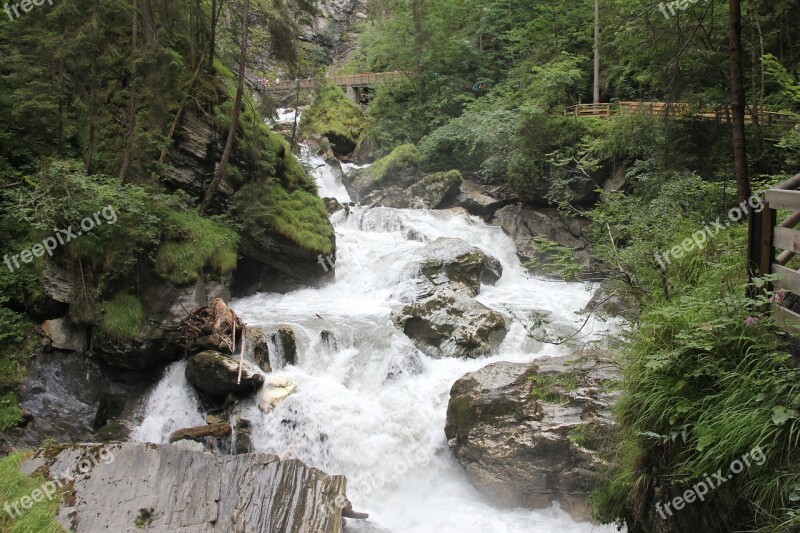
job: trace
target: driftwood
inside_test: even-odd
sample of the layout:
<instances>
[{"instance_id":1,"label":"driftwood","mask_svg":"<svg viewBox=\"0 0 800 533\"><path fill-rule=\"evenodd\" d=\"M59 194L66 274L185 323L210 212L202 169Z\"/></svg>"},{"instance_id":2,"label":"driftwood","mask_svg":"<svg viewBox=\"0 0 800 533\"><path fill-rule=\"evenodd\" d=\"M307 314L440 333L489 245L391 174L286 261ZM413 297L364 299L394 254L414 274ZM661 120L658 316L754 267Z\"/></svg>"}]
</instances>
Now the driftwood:
<instances>
[{"instance_id":1,"label":"driftwood","mask_svg":"<svg viewBox=\"0 0 800 533\"><path fill-rule=\"evenodd\" d=\"M244 322L219 298L214 298L209 306L194 310L181 324L183 335L182 342L187 351L193 352L207 350L213 350L224 353L234 354L237 346L241 346L241 342L243 338Z\"/></svg>"},{"instance_id":2,"label":"driftwood","mask_svg":"<svg viewBox=\"0 0 800 533\"><path fill-rule=\"evenodd\" d=\"M184 439L199 440L209 437L215 437L219 438L227 436L232 433L232 426L228 423L216 423L207 425L183 429L173 432L169 437L169 442L173 443Z\"/></svg>"}]
</instances>

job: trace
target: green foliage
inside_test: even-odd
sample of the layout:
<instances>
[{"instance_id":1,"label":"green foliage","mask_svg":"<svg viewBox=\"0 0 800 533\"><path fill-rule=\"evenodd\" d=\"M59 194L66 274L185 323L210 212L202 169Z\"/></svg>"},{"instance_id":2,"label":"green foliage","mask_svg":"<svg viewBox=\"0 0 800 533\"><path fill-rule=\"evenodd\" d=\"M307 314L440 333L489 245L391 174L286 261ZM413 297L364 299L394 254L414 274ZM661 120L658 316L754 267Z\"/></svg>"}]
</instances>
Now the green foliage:
<instances>
[{"instance_id":1,"label":"green foliage","mask_svg":"<svg viewBox=\"0 0 800 533\"><path fill-rule=\"evenodd\" d=\"M557 404L564 404L569 401L569 397L567 393L574 392L577 388L577 384L573 376L567 373L562 375L537 374L530 377L531 385L531 390L530 392L532 399L546 403Z\"/></svg>"},{"instance_id":2,"label":"green foliage","mask_svg":"<svg viewBox=\"0 0 800 533\"><path fill-rule=\"evenodd\" d=\"M396 173L419 165L420 161L419 155L416 147L411 144L406 144L397 147L388 155L374 162L366 171L369 176L375 181L380 182Z\"/></svg>"},{"instance_id":3,"label":"green foliage","mask_svg":"<svg viewBox=\"0 0 800 533\"><path fill-rule=\"evenodd\" d=\"M327 137L337 151L344 152L349 152L353 150L360 134L363 123L363 118L360 108L346 97L345 93L340 87L332 85L325 85L319 91L312 105L303 113L301 121L301 128L308 133Z\"/></svg>"},{"instance_id":4,"label":"green foliage","mask_svg":"<svg viewBox=\"0 0 800 533\"><path fill-rule=\"evenodd\" d=\"M575 258L574 250L561 245L542 236L535 236L533 239L536 244L537 255L524 265L527 269L547 275L556 276L567 281L578 281L584 271L584 266Z\"/></svg>"},{"instance_id":5,"label":"green foliage","mask_svg":"<svg viewBox=\"0 0 800 533\"><path fill-rule=\"evenodd\" d=\"M194 212L182 212L169 210L165 213L164 220L165 224L164 241L156 253L155 262L156 271L160 276L176 285L185 285L193 283L202 277L213 276L221 281L237 265L237 234L233 229L219 222L201 217Z\"/></svg>"},{"instance_id":6,"label":"green foliage","mask_svg":"<svg viewBox=\"0 0 800 533\"><path fill-rule=\"evenodd\" d=\"M0 306L0 432L6 431L20 422L24 415L17 405L16 389L26 374L27 363L33 353L37 338L34 324L25 315Z\"/></svg>"},{"instance_id":7,"label":"green foliage","mask_svg":"<svg viewBox=\"0 0 800 533\"><path fill-rule=\"evenodd\" d=\"M234 195L234 212L241 222L243 232L254 242L271 242L270 238L265 234L265 230L273 230L290 241L315 254L330 255L333 250L334 233L328 219L328 214L321 199L316 195L302 189L298 189L290 192L276 184L266 185L258 183L245 185ZM248 250L254 257L267 259L268 247L265 245L256 249Z\"/></svg>"},{"instance_id":8,"label":"green foliage","mask_svg":"<svg viewBox=\"0 0 800 533\"><path fill-rule=\"evenodd\" d=\"M38 475L26 476L19 471L20 466L26 457L26 453L18 452L0 459L0 506L17 504L16 508L22 513L13 518L4 512L0 514L0 530L10 533L60 533L64 531L56 520L60 504L60 497L35 501L30 509L25 509L19 504L19 500L24 497L30 497L35 490L40 489L47 480Z\"/></svg>"},{"instance_id":9,"label":"green foliage","mask_svg":"<svg viewBox=\"0 0 800 533\"><path fill-rule=\"evenodd\" d=\"M142 304L136 296L129 294L119 294L105 304L99 326L101 331L107 336L112 339L119 342L127 342L133 340L139 332L144 318Z\"/></svg>"}]
</instances>

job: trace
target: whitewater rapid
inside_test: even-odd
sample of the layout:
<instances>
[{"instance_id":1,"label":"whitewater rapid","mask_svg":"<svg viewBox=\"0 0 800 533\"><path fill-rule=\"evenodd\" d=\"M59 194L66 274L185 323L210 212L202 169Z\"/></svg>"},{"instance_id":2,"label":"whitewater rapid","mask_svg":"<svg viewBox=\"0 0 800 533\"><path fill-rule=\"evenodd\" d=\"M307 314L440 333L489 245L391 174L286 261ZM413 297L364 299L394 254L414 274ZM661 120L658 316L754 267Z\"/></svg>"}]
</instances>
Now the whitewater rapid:
<instances>
[{"instance_id":1,"label":"whitewater rapid","mask_svg":"<svg viewBox=\"0 0 800 533\"><path fill-rule=\"evenodd\" d=\"M585 319L575 314L589 302L593 291L589 284L548 282L529 278L517 259L513 242L498 228L460 210L437 211L358 207L348 215L342 210L332 216L337 238L336 280L322 289L302 289L289 294L258 294L230 303L250 327L291 326L297 336L298 361L266 376L286 376L298 384L297 391L266 416L251 399L240 404L238 416L251 420L255 450L298 459L329 473L348 476L348 496L356 509L370 513L368 522L349 520L346 531L410 533L504 533L537 532L579 533L615 530L576 522L556 504L545 510L496 509L473 488L451 454L444 435L445 415L451 386L460 377L496 361L529 362L543 355L565 355L566 349L531 340L522 326L515 322L501 345L492 356L479 359L432 359L418 352L408 338L390 322L391 311L407 298L403 269L413 252L439 237L458 237L500 260L505 271L496 286L484 286L477 299L491 308L523 317L536 310L548 314L554 332L575 332ZM148 400L142 424L133 433L136 441L166 442L171 431L204 423L196 397L183 377L184 361L171 366ZM350 199L332 172L306 152L306 162L316 166L315 176L321 191L334 192L342 202ZM580 333L586 339L601 333L605 325L591 321ZM321 331L330 331L337 340L333 346L321 340Z\"/></svg>"}]
</instances>

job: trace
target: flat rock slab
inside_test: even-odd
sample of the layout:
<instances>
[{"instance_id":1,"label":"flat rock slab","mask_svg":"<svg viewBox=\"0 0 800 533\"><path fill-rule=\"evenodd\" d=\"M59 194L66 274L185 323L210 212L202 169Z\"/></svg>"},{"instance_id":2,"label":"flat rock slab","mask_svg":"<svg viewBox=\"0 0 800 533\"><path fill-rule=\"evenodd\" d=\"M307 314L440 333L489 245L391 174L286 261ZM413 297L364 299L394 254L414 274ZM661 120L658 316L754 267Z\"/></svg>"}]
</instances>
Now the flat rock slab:
<instances>
[{"instance_id":1,"label":"flat rock slab","mask_svg":"<svg viewBox=\"0 0 800 533\"><path fill-rule=\"evenodd\" d=\"M346 486L345 476L330 476L297 460L280 461L277 456L266 454L248 454L221 456L187 450L176 446L132 443L115 443L103 445L73 445L40 450L20 468L25 473L42 472L53 480L66 471L75 477L64 485L66 492L58 519L64 527L77 533L152 531L178 533L234 532L261 533L342 533L341 509L334 501L344 501Z\"/></svg>"}]
</instances>

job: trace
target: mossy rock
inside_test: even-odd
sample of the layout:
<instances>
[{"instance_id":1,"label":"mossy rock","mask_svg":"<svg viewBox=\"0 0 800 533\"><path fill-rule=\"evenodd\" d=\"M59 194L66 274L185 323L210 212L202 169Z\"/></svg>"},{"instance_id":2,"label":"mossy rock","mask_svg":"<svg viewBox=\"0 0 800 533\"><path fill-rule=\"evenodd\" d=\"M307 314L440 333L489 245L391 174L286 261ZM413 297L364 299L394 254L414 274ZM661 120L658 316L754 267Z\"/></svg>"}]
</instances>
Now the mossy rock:
<instances>
[{"instance_id":1,"label":"mossy rock","mask_svg":"<svg viewBox=\"0 0 800 533\"><path fill-rule=\"evenodd\" d=\"M339 86L327 85L320 90L311 106L303 113L301 121L301 130L306 136L315 135L321 137L327 137L334 151L339 154L349 154L355 150L363 124L363 116L359 107L347 98L343 90Z\"/></svg>"}]
</instances>

